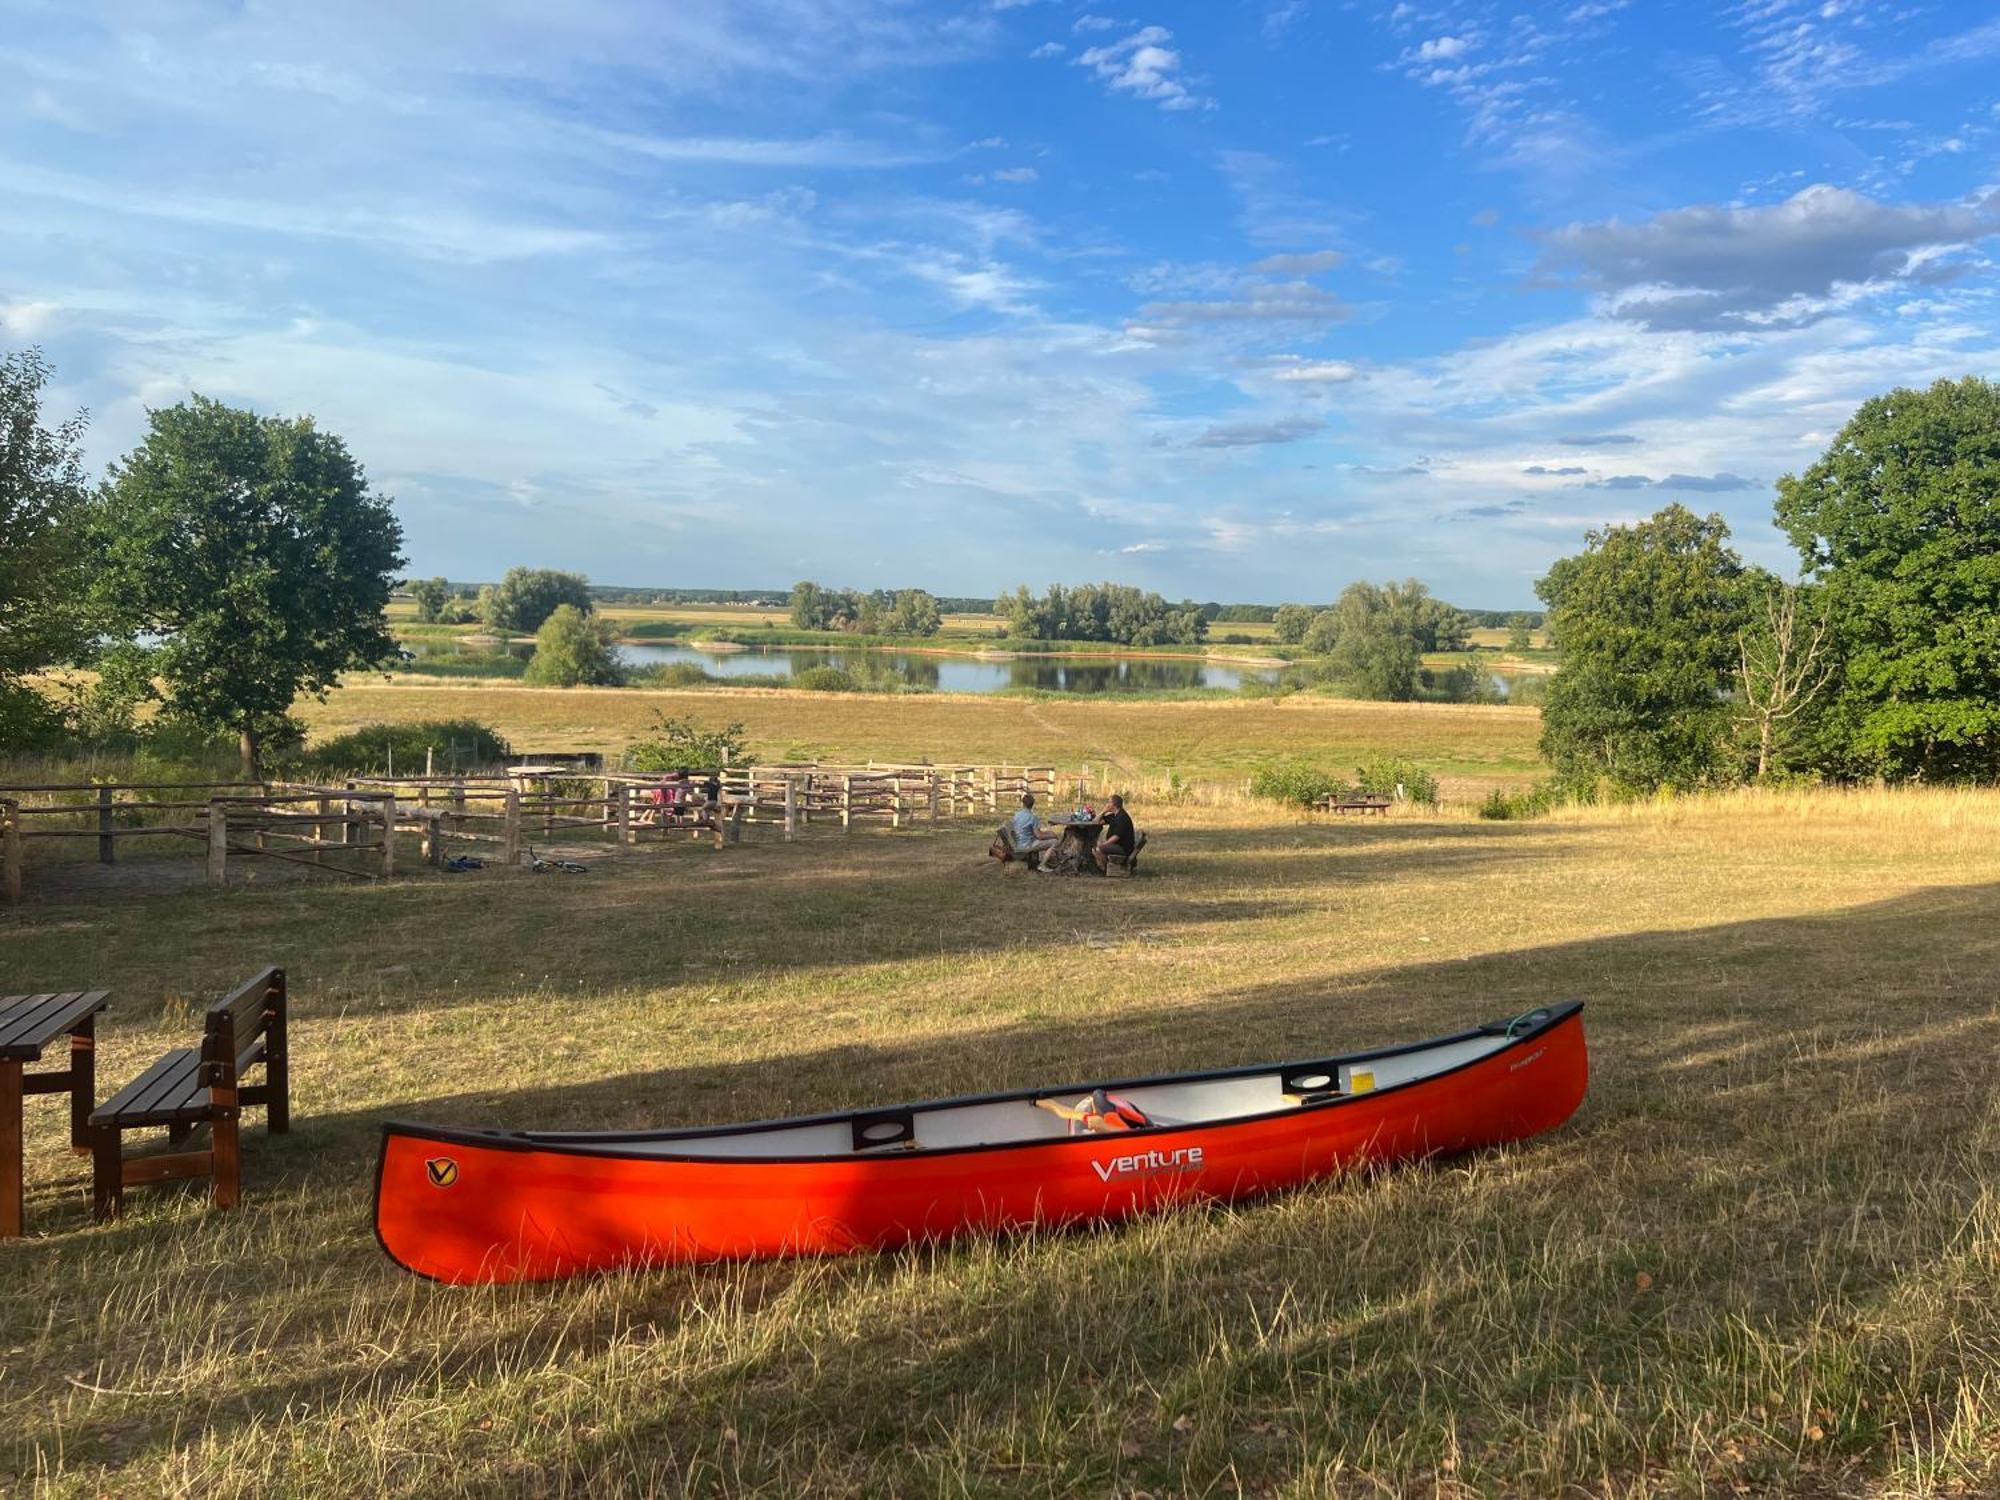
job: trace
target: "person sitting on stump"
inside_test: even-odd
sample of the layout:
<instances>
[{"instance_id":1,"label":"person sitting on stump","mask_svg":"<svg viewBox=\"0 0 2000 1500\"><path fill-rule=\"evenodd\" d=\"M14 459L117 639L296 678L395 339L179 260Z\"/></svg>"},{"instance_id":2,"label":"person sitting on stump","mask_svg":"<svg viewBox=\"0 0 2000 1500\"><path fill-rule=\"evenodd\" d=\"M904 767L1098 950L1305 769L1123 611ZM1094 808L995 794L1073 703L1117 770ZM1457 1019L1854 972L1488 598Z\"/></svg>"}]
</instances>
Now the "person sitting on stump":
<instances>
[{"instance_id":1,"label":"person sitting on stump","mask_svg":"<svg viewBox=\"0 0 2000 1500\"><path fill-rule=\"evenodd\" d=\"M1109 797L1109 806L1102 819L1103 831L1091 850L1099 871L1108 873L1109 854L1115 852L1128 859L1136 848L1136 833L1132 819L1126 810L1122 794Z\"/></svg>"},{"instance_id":2,"label":"person sitting on stump","mask_svg":"<svg viewBox=\"0 0 2000 1500\"><path fill-rule=\"evenodd\" d=\"M1021 798L1021 808L1012 816L1010 828L1016 854L1024 858L1032 854L1045 854L1056 847L1060 835L1050 831L1035 811L1035 798L1032 792L1024 792ZM1047 866L1031 861L1031 866L1046 873Z\"/></svg>"}]
</instances>

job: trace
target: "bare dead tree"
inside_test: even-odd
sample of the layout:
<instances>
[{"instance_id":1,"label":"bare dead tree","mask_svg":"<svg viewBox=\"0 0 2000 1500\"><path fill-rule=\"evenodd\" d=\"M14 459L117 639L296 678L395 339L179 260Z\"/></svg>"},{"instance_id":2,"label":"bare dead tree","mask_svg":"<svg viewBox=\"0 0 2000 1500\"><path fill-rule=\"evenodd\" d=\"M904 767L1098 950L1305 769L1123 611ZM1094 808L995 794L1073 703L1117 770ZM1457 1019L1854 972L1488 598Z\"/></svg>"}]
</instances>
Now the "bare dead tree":
<instances>
[{"instance_id":1,"label":"bare dead tree","mask_svg":"<svg viewBox=\"0 0 2000 1500\"><path fill-rule=\"evenodd\" d=\"M1829 649L1830 619L1825 607L1802 609L1803 591L1795 584L1782 584L1765 596L1765 615L1762 631L1739 630L1739 677L1743 706L1736 722L1755 732L1757 744L1756 778L1763 780L1769 768L1773 749L1782 726L1802 713L1826 687L1837 667Z\"/></svg>"}]
</instances>

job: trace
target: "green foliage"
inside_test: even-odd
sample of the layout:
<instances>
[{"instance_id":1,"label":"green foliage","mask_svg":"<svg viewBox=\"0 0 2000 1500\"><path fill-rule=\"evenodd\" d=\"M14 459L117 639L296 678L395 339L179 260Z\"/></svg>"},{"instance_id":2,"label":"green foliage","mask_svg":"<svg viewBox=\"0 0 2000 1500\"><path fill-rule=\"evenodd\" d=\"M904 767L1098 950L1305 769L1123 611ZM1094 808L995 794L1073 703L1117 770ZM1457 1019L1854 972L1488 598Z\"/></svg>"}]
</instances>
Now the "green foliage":
<instances>
[{"instance_id":1,"label":"green foliage","mask_svg":"<svg viewBox=\"0 0 2000 1500\"><path fill-rule=\"evenodd\" d=\"M1276 610L1270 606L1246 604L1222 605L1203 605L1204 616L1212 623L1273 623L1276 617Z\"/></svg>"},{"instance_id":2,"label":"green foliage","mask_svg":"<svg viewBox=\"0 0 2000 1500\"><path fill-rule=\"evenodd\" d=\"M1541 747L1562 782L1593 783L1602 777L1627 790L1682 789L1728 782L1738 774L1727 701L1738 653L1738 632L1746 618L1742 560L1727 546L1729 530L1719 515L1700 518L1676 503L1635 525L1589 532L1584 553L1557 561L1536 588L1550 607L1548 621L1563 661L1547 692Z\"/></svg>"},{"instance_id":3,"label":"green foliage","mask_svg":"<svg viewBox=\"0 0 2000 1500\"><path fill-rule=\"evenodd\" d=\"M1478 808L1478 816L1483 819L1500 821L1529 819L1543 815L1563 800L1552 783L1544 783L1525 790L1511 793L1493 788Z\"/></svg>"},{"instance_id":4,"label":"green foliage","mask_svg":"<svg viewBox=\"0 0 2000 1500\"><path fill-rule=\"evenodd\" d=\"M1279 606L1274 615L1275 635L1280 644L1301 645L1313 623L1316 613L1311 607L1299 604L1289 603Z\"/></svg>"},{"instance_id":5,"label":"green foliage","mask_svg":"<svg viewBox=\"0 0 2000 1500\"><path fill-rule=\"evenodd\" d=\"M65 715L70 732L84 744L98 748L134 749L146 738L138 720L138 709L158 696L153 680L155 651L130 643L118 643L99 652L94 661L95 681L74 691Z\"/></svg>"},{"instance_id":6,"label":"green foliage","mask_svg":"<svg viewBox=\"0 0 2000 1500\"><path fill-rule=\"evenodd\" d=\"M556 686L619 685L625 680L615 652L615 629L609 622L586 615L569 603L558 605L537 631L535 652L523 677L531 683Z\"/></svg>"},{"instance_id":7,"label":"green foliage","mask_svg":"<svg viewBox=\"0 0 2000 1500\"><path fill-rule=\"evenodd\" d=\"M1864 404L1806 473L1779 480L1776 517L1825 591L1830 616L1838 625L1842 671L1818 751L1830 769L1934 780L1987 779L2000 773L2000 385L1968 378L1938 382L1926 391L1898 389Z\"/></svg>"},{"instance_id":8,"label":"green foliage","mask_svg":"<svg viewBox=\"0 0 2000 1500\"><path fill-rule=\"evenodd\" d=\"M1324 675L1360 697L1386 701L1409 701L1418 696L1423 653L1463 649L1469 625L1465 614L1431 596L1426 587L1415 579L1378 586L1361 581L1349 586L1331 608L1315 614L1302 639L1306 649L1325 658Z\"/></svg>"},{"instance_id":9,"label":"green foliage","mask_svg":"<svg viewBox=\"0 0 2000 1500\"><path fill-rule=\"evenodd\" d=\"M0 740L14 746L50 725L48 704L20 682L22 677L50 665L75 659L87 650L93 624L85 607L85 519L90 499L80 451L85 420L79 415L53 427L44 424L40 395L54 374L37 349L0 357Z\"/></svg>"},{"instance_id":10,"label":"green foliage","mask_svg":"<svg viewBox=\"0 0 2000 1500\"><path fill-rule=\"evenodd\" d=\"M502 763L511 756L511 746L496 730L473 719L453 719L371 724L308 748L297 757L301 769L333 772L386 773L392 766L398 775L420 772L428 759L441 772L482 768Z\"/></svg>"},{"instance_id":11,"label":"green foliage","mask_svg":"<svg viewBox=\"0 0 2000 1500\"><path fill-rule=\"evenodd\" d=\"M1249 791L1255 797L1308 809L1314 807L1329 795L1344 794L1350 789L1347 783L1331 772L1303 760L1282 759L1269 761L1259 767L1250 778Z\"/></svg>"},{"instance_id":12,"label":"green foliage","mask_svg":"<svg viewBox=\"0 0 2000 1500\"><path fill-rule=\"evenodd\" d=\"M1202 643L1207 638L1208 622L1199 607L1190 602L1172 606L1160 595L1124 585L1105 583L1067 587L1053 584L1044 596L1034 597L1024 585L995 603L996 612L1006 616L1008 636L1035 640L1106 642L1132 646Z\"/></svg>"},{"instance_id":13,"label":"green foliage","mask_svg":"<svg viewBox=\"0 0 2000 1500\"><path fill-rule=\"evenodd\" d=\"M568 605L580 615L592 614L594 606L587 579L580 574L555 570L517 567L509 569L499 584L482 590L478 609L488 628L524 634L537 632L560 606Z\"/></svg>"},{"instance_id":14,"label":"green foliage","mask_svg":"<svg viewBox=\"0 0 2000 1500\"><path fill-rule=\"evenodd\" d=\"M943 622L938 600L926 590L878 591L863 594L850 590L831 590L811 581L802 581L793 588L790 603L791 624L804 631L839 631L872 635L929 637L937 634Z\"/></svg>"},{"instance_id":15,"label":"green foliage","mask_svg":"<svg viewBox=\"0 0 2000 1500\"><path fill-rule=\"evenodd\" d=\"M1518 652L1526 651L1532 648L1532 635L1534 624L1532 617L1524 613L1517 613L1510 616L1507 623L1509 649Z\"/></svg>"},{"instance_id":16,"label":"green foliage","mask_svg":"<svg viewBox=\"0 0 2000 1500\"><path fill-rule=\"evenodd\" d=\"M625 760L631 769L643 772L721 768L727 765L744 763L751 759L743 725L737 722L718 728L705 727L691 717L657 715L649 736L631 745Z\"/></svg>"},{"instance_id":17,"label":"green foliage","mask_svg":"<svg viewBox=\"0 0 2000 1500\"><path fill-rule=\"evenodd\" d=\"M793 676L789 685L800 690L816 692L854 692L860 690L860 685L852 674L845 670L828 665L822 665L809 668Z\"/></svg>"},{"instance_id":18,"label":"green foliage","mask_svg":"<svg viewBox=\"0 0 2000 1500\"><path fill-rule=\"evenodd\" d=\"M401 558L401 531L386 497L375 494L343 443L305 418L264 417L197 396L187 402L149 413L148 433L138 448L111 468L98 505L96 603L125 637L149 634L164 638L153 660L168 689L168 714L201 730L238 733L246 773L254 770L260 746L294 733L288 711L301 694L324 695L344 671L383 662L396 651L383 614Z\"/></svg>"},{"instance_id":19,"label":"green foliage","mask_svg":"<svg viewBox=\"0 0 2000 1500\"><path fill-rule=\"evenodd\" d=\"M698 662L680 661L659 664L645 673L641 680L645 686L664 689L682 689L706 685L714 680Z\"/></svg>"},{"instance_id":20,"label":"green foliage","mask_svg":"<svg viewBox=\"0 0 2000 1500\"><path fill-rule=\"evenodd\" d=\"M1358 790L1397 797L1435 808L1439 799L1439 789L1435 775L1415 762L1400 758L1378 757L1367 762L1357 769L1356 784Z\"/></svg>"},{"instance_id":21,"label":"green foliage","mask_svg":"<svg viewBox=\"0 0 2000 1500\"><path fill-rule=\"evenodd\" d=\"M418 621L425 623L436 623L453 595L446 578L441 577L409 581L407 591L416 606Z\"/></svg>"}]
</instances>

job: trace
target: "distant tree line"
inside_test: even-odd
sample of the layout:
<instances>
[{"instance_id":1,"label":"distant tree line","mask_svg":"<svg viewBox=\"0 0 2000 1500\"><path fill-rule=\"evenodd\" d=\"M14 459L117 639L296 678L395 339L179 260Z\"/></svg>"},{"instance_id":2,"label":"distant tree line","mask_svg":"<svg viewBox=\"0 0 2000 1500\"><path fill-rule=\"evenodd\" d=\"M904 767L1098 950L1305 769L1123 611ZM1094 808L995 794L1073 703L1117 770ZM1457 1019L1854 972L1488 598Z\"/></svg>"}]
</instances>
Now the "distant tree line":
<instances>
[{"instance_id":1,"label":"distant tree line","mask_svg":"<svg viewBox=\"0 0 2000 1500\"><path fill-rule=\"evenodd\" d=\"M1044 595L1036 596L1024 585L995 602L994 611L1006 621L1006 634L1021 639L1116 643L1135 647L1200 644L1207 638L1208 622L1200 607L1189 600L1173 606L1159 594L1109 582L1073 586L1051 585Z\"/></svg>"},{"instance_id":2,"label":"distant tree line","mask_svg":"<svg viewBox=\"0 0 2000 1500\"><path fill-rule=\"evenodd\" d=\"M1537 586L1561 660L1544 708L1543 750L1563 786L1641 791L1788 778L1989 781L2000 775L2000 386L1971 378L1892 392L1863 404L1816 463L1778 481L1775 520L1799 552L1802 579L1794 584L1748 564L1731 548L1726 523L1673 504L1643 522L1589 532L1583 553L1557 561Z\"/></svg>"},{"instance_id":3,"label":"distant tree line","mask_svg":"<svg viewBox=\"0 0 2000 1500\"><path fill-rule=\"evenodd\" d=\"M923 637L935 636L943 623L939 600L923 589L894 591L878 590L863 593L852 590L828 588L810 580L797 583L790 594L790 620L797 629L808 630Z\"/></svg>"}]
</instances>

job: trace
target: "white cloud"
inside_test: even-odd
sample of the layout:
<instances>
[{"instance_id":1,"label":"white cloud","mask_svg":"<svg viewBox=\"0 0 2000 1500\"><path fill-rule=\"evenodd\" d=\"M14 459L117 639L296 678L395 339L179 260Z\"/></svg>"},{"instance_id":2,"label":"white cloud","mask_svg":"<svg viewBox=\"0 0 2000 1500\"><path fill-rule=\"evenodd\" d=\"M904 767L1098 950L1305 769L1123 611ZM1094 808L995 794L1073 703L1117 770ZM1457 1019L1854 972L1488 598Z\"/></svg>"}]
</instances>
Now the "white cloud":
<instances>
[{"instance_id":1,"label":"white cloud","mask_svg":"<svg viewBox=\"0 0 2000 1500\"><path fill-rule=\"evenodd\" d=\"M1354 381L1360 373L1358 367L1346 361L1334 360L1304 360L1294 357L1287 362L1279 364L1272 372L1275 379L1288 382L1311 384L1333 384Z\"/></svg>"},{"instance_id":2,"label":"white cloud","mask_svg":"<svg viewBox=\"0 0 2000 1500\"><path fill-rule=\"evenodd\" d=\"M1077 65L1089 67L1114 91L1127 92L1155 103L1164 110L1174 111L1213 108L1213 101L1192 93L1180 76L1182 60L1178 51L1167 46L1173 34L1161 26L1147 26L1115 43L1085 50L1076 60Z\"/></svg>"},{"instance_id":3,"label":"white cloud","mask_svg":"<svg viewBox=\"0 0 2000 1500\"><path fill-rule=\"evenodd\" d=\"M1235 448L1290 443L1312 436L1322 430L1326 424L1322 419L1300 414L1281 417L1271 420L1216 424L1209 427L1190 441L1190 446L1201 448Z\"/></svg>"},{"instance_id":4,"label":"white cloud","mask_svg":"<svg viewBox=\"0 0 2000 1500\"><path fill-rule=\"evenodd\" d=\"M49 327L61 310L55 302L22 300L10 303L0 303L0 330L19 339L32 339Z\"/></svg>"},{"instance_id":5,"label":"white cloud","mask_svg":"<svg viewBox=\"0 0 2000 1500\"><path fill-rule=\"evenodd\" d=\"M1573 273L1604 294L1614 315L1656 329L1770 329L1817 321L1867 286L1947 278L1956 267L1948 255L2000 232L2000 190L1975 203L1886 204L1845 189L1818 184L1779 204L1762 207L1697 206L1665 212L1643 221L1571 225L1543 235L1543 270Z\"/></svg>"},{"instance_id":6,"label":"white cloud","mask_svg":"<svg viewBox=\"0 0 2000 1500\"><path fill-rule=\"evenodd\" d=\"M1066 55L1066 49L1061 43L1050 41L1042 44L1035 48L1029 55L1031 59L1046 59L1060 57Z\"/></svg>"},{"instance_id":7,"label":"white cloud","mask_svg":"<svg viewBox=\"0 0 2000 1500\"><path fill-rule=\"evenodd\" d=\"M1177 326L1225 323L1262 323L1295 322L1322 324L1346 319L1353 310L1341 299L1309 282L1295 281L1251 284L1226 299L1165 301L1145 303L1137 312L1134 325L1145 327Z\"/></svg>"},{"instance_id":8,"label":"white cloud","mask_svg":"<svg viewBox=\"0 0 2000 1500\"><path fill-rule=\"evenodd\" d=\"M1424 42L1404 54L1404 61L1419 63L1440 63L1452 61L1461 57L1471 50L1475 44L1474 40L1468 37L1445 35Z\"/></svg>"},{"instance_id":9,"label":"white cloud","mask_svg":"<svg viewBox=\"0 0 2000 1500\"><path fill-rule=\"evenodd\" d=\"M1086 14L1081 16L1073 23L1072 30L1077 33L1106 31L1116 29L1121 23L1115 18L1098 14Z\"/></svg>"},{"instance_id":10,"label":"white cloud","mask_svg":"<svg viewBox=\"0 0 2000 1500\"><path fill-rule=\"evenodd\" d=\"M1341 252L1330 250L1269 256L1252 265L1251 270L1257 273L1308 275L1325 273L1340 266L1345 258Z\"/></svg>"}]
</instances>

